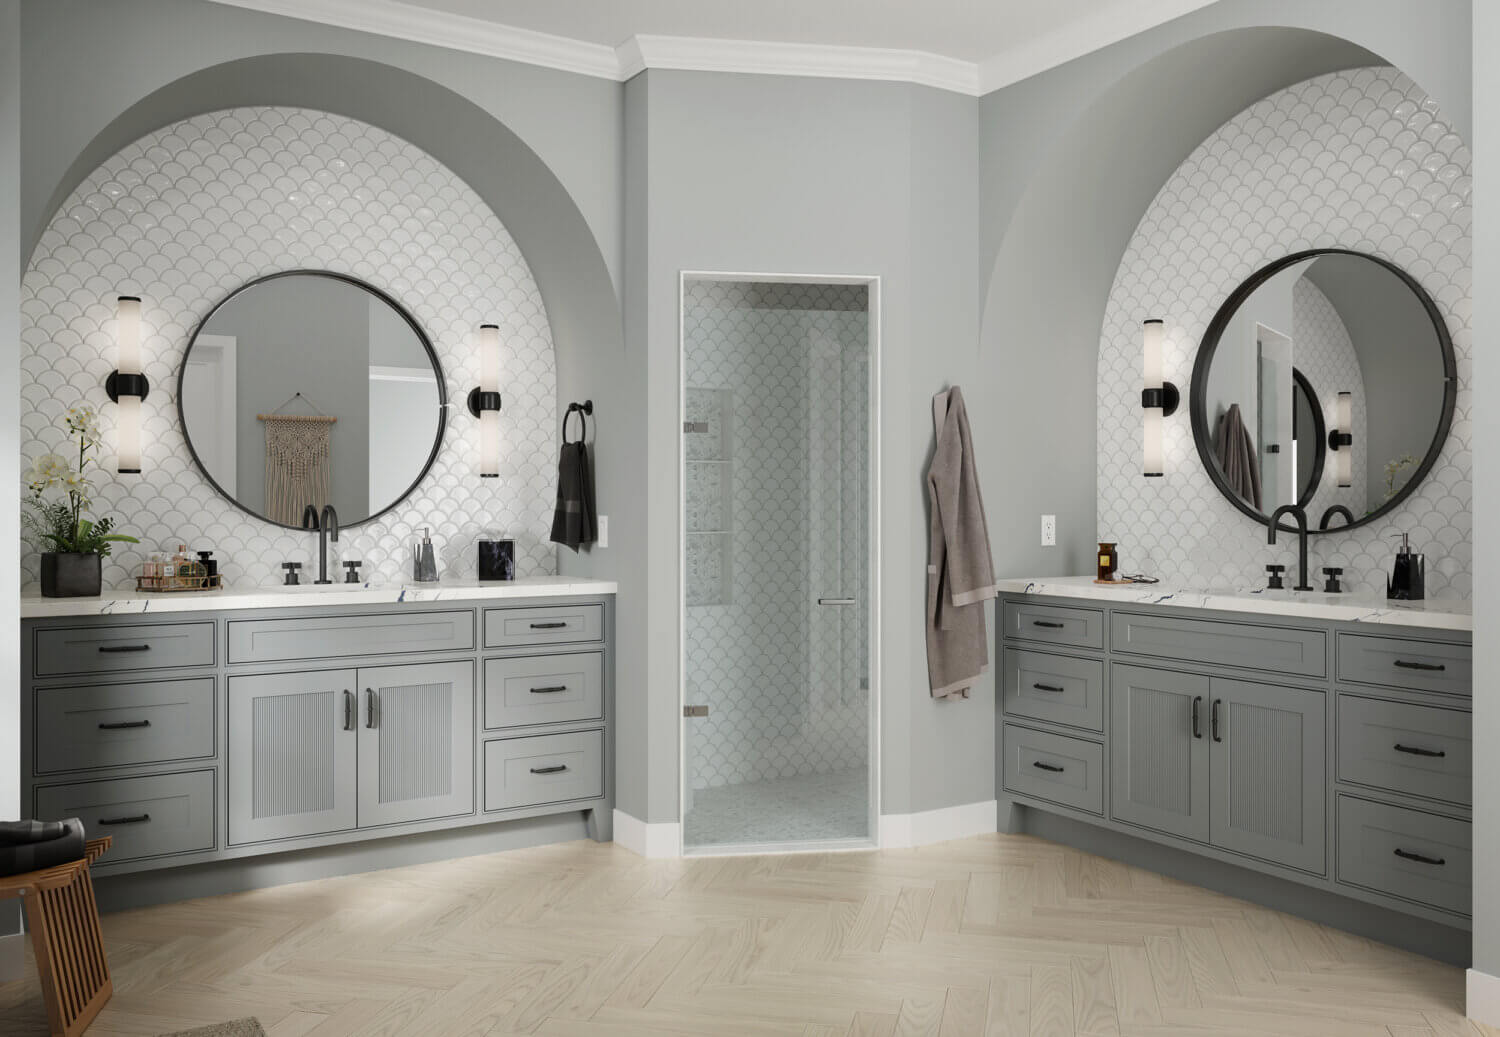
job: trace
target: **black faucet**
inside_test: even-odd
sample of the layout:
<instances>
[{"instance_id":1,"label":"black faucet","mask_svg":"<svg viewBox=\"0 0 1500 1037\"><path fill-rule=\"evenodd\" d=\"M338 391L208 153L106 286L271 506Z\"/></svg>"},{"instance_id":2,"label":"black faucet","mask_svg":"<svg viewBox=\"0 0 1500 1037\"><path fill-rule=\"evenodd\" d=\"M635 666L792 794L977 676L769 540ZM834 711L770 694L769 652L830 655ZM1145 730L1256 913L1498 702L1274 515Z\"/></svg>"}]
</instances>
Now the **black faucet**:
<instances>
[{"instance_id":1,"label":"black faucet","mask_svg":"<svg viewBox=\"0 0 1500 1037\"><path fill-rule=\"evenodd\" d=\"M1349 508L1341 504L1335 504L1326 509L1320 520L1318 529L1328 531L1330 522L1335 515L1341 515L1345 518L1345 526L1353 526L1355 519Z\"/></svg>"},{"instance_id":2,"label":"black faucet","mask_svg":"<svg viewBox=\"0 0 1500 1037\"><path fill-rule=\"evenodd\" d=\"M1314 589L1307 582L1307 558L1308 522L1306 513L1303 508L1293 504L1287 504L1276 509L1268 521L1268 544L1275 546L1279 519L1285 514L1290 514L1297 520L1299 540L1299 582L1293 589L1299 591L1310 591Z\"/></svg>"},{"instance_id":3,"label":"black faucet","mask_svg":"<svg viewBox=\"0 0 1500 1037\"><path fill-rule=\"evenodd\" d=\"M318 531L320 535L319 550L319 575L315 583L319 585L331 584L327 571L327 545L330 540L336 544L339 540L339 526L336 512L331 504L325 505L322 511L321 518L314 504L305 505L302 521L303 529Z\"/></svg>"}]
</instances>

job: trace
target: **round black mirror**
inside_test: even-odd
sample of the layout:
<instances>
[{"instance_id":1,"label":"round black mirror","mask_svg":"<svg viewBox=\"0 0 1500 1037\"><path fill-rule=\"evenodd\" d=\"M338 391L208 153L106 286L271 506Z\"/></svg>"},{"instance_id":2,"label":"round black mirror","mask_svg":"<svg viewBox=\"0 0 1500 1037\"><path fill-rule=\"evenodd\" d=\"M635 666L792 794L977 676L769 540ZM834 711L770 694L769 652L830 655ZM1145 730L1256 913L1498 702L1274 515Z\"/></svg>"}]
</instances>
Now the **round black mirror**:
<instances>
[{"instance_id":1,"label":"round black mirror","mask_svg":"<svg viewBox=\"0 0 1500 1037\"><path fill-rule=\"evenodd\" d=\"M1384 259L1347 250L1321 249L1295 253L1263 267L1237 288L1214 317L1195 358L1190 404L1193 433L1201 462L1220 491L1243 512L1264 525L1277 508L1290 503L1304 508L1313 531L1362 525L1390 512L1417 487L1436 462L1451 425L1457 394L1457 366L1451 338L1434 301L1409 274Z\"/></svg>"},{"instance_id":2,"label":"round black mirror","mask_svg":"<svg viewBox=\"0 0 1500 1037\"><path fill-rule=\"evenodd\" d=\"M333 505L343 526L352 526L382 515L410 495L432 467L445 429L446 385L431 342L412 316L388 295L354 278L323 271L293 270L256 279L235 290L201 321L187 349L179 377L178 406L184 434L195 462L218 492L247 512L277 525L299 527L305 507Z\"/></svg>"}]
</instances>

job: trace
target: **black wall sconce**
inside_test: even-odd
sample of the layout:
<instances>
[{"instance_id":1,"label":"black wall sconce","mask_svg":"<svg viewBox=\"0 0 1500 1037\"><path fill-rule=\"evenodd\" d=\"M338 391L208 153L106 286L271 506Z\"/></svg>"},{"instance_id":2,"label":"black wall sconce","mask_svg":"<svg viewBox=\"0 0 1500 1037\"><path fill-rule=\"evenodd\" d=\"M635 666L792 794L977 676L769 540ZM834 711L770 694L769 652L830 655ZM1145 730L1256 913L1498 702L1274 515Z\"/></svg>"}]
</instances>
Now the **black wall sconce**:
<instances>
[{"instance_id":1,"label":"black wall sconce","mask_svg":"<svg viewBox=\"0 0 1500 1037\"><path fill-rule=\"evenodd\" d=\"M1335 406L1334 426L1328 436L1328 447L1335 453L1337 485L1342 488L1352 487L1352 446L1353 442L1352 429L1352 392L1343 391L1338 393Z\"/></svg>"},{"instance_id":2,"label":"black wall sconce","mask_svg":"<svg viewBox=\"0 0 1500 1037\"><path fill-rule=\"evenodd\" d=\"M1143 323L1143 386L1141 397L1143 412L1143 474L1147 477L1161 477L1164 473L1163 419L1175 413L1180 403L1180 392L1174 384L1164 379L1163 370L1164 321L1150 318Z\"/></svg>"},{"instance_id":3,"label":"black wall sconce","mask_svg":"<svg viewBox=\"0 0 1500 1037\"><path fill-rule=\"evenodd\" d=\"M117 300L117 369L106 378L105 390L111 400L117 404L117 471L121 474L140 474L142 462L142 426L141 404L149 393L149 382L141 371L140 324L141 299L133 296L119 296Z\"/></svg>"},{"instance_id":4,"label":"black wall sconce","mask_svg":"<svg viewBox=\"0 0 1500 1037\"><path fill-rule=\"evenodd\" d=\"M499 420L502 403L500 391L501 365L499 329L496 324L484 324L479 327L479 344L481 373L480 384L469 393L467 403L470 413L479 419L480 454L480 475L484 478L498 478L500 473L501 434Z\"/></svg>"}]
</instances>

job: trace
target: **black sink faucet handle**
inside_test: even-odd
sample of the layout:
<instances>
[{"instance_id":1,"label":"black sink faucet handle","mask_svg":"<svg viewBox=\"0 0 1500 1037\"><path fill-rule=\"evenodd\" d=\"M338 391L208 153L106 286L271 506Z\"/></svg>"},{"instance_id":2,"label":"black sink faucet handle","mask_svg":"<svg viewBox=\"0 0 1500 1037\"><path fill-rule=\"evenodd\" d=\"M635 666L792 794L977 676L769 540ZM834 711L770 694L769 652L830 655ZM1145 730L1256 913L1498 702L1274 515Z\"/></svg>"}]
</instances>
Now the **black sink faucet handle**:
<instances>
[{"instance_id":1,"label":"black sink faucet handle","mask_svg":"<svg viewBox=\"0 0 1500 1037\"><path fill-rule=\"evenodd\" d=\"M285 572L284 581L284 585L289 586L295 586L300 585L300 570L303 565L299 562L282 562L281 566Z\"/></svg>"},{"instance_id":2,"label":"black sink faucet handle","mask_svg":"<svg viewBox=\"0 0 1500 1037\"><path fill-rule=\"evenodd\" d=\"M1342 590L1339 579L1343 572L1342 567L1323 567L1322 572L1326 575L1326 580L1324 589L1325 593L1340 593Z\"/></svg>"},{"instance_id":3,"label":"black sink faucet handle","mask_svg":"<svg viewBox=\"0 0 1500 1037\"><path fill-rule=\"evenodd\" d=\"M341 563L346 569L346 577L345 582L352 584L361 582L359 575L359 568L363 562L357 560L346 560Z\"/></svg>"},{"instance_id":4,"label":"black sink faucet handle","mask_svg":"<svg viewBox=\"0 0 1500 1037\"><path fill-rule=\"evenodd\" d=\"M1284 585L1281 573L1285 572L1286 566L1282 564L1269 564L1265 567L1269 576L1268 585L1268 589L1283 589Z\"/></svg>"}]
</instances>

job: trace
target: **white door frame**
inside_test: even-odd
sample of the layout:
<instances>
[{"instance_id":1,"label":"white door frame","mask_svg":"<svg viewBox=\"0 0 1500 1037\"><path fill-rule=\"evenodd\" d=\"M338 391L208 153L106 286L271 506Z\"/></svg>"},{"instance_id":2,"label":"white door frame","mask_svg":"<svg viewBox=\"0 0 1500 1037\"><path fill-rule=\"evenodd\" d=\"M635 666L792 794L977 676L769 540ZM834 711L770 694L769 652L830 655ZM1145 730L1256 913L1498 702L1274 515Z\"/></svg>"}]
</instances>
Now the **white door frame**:
<instances>
[{"instance_id":1,"label":"white door frame","mask_svg":"<svg viewBox=\"0 0 1500 1037\"><path fill-rule=\"evenodd\" d=\"M216 383L220 398L215 402L218 431L217 449L219 454L216 465L204 464L218 484L233 496L238 490L237 451L237 336L200 334L192 341L193 349L184 361L185 365L198 364L215 367L217 371Z\"/></svg>"},{"instance_id":2,"label":"white door frame","mask_svg":"<svg viewBox=\"0 0 1500 1037\"><path fill-rule=\"evenodd\" d=\"M869 683L868 742L869 763L868 838L778 842L766 844L733 844L690 851L697 856L873 849L878 847L881 810L881 722L882 672L880 653L881 605L881 499L882 319L881 276L867 275L681 270L679 274L678 323L678 374L679 410L676 430L678 446L678 502L676 518L679 544L678 633L678 742L679 757L678 854L690 855L686 845L685 804L688 798L687 719L683 715L686 701L686 446L681 424L686 421L686 386L685 295L689 281L861 285L868 289L869 381L869 473L867 506L869 510L869 601L867 642Z\"/></svg>"}]
</instances>

